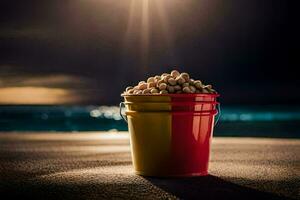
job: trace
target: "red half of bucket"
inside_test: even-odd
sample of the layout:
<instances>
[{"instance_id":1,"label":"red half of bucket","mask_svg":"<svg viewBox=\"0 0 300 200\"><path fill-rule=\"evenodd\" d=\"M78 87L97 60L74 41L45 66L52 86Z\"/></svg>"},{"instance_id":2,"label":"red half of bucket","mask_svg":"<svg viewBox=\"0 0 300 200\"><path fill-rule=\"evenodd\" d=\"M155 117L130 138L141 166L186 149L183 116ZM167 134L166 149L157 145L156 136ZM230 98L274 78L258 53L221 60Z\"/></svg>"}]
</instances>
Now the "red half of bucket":
<instances>
[{"instance_id":1,"label":"red half of bucket","mask_svg":"<svg viewBox=\"0 0 300 200\"><path fill-rule=\"evenodd\" d=\"M172 112L172 119L171 156L171 161L172 169L170 170L170 174L187 175L204 175L208 174L208 168L210 153L210 145L213 132L214 122L214 117L217 112L218 111L214 110L210 112Z\"/></svg>"}]
</instances>

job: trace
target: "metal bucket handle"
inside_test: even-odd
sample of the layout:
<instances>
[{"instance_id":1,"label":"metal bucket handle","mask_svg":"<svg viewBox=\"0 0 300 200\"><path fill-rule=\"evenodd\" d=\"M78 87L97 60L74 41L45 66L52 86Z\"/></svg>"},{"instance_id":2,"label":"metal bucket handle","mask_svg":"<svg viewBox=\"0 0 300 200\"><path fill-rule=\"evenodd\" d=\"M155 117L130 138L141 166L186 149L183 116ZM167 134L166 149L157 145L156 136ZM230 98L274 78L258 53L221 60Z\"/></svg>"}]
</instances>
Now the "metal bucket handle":
<instances>
[{"instance_id":1,"label":"metal bucket handle","mask_svg":"<svg viewBox=\"0 0 300 200\"><path fill-rule=\"evenodd\" d=\"M125 102L120 102L119 107L119 111L120 115L127 124L128 122L126 114L122 114L124 113L122 112L125 107ZM217 124L219 120L221 115L221 110L219 102L216 106L217 106L217 112L218 110L216 117L215 115L215 119L214 126L216 126L216 124Z\"/></svg>"},{"instance_id":2,"label":"metal bucket handle","mask_svg":"<svg viewBox=\"0 0 300 200\"><path fill-rule=\"evenodd\" d=\"M219 102L216 106L217 108L217 112L218 110L216 117L215 115L215 119L214 126L216 126L220 118L221 114L221 111L220 104Z\"/></svg>"},{"instance_id":3,"label":"metal bucket handle","mask_svg":"<svg viewBox=\"0 0 300 200\"><path fill-rule=\"evenodd\" d=\"M122 120L126 121L127 124L128 122L126 114L123 114L122 110L123 110L124 107L125 109L125 103L124 102L120 102L119 106L119 110L120 116L124 119Z\"/></svg>"}]
</instances>

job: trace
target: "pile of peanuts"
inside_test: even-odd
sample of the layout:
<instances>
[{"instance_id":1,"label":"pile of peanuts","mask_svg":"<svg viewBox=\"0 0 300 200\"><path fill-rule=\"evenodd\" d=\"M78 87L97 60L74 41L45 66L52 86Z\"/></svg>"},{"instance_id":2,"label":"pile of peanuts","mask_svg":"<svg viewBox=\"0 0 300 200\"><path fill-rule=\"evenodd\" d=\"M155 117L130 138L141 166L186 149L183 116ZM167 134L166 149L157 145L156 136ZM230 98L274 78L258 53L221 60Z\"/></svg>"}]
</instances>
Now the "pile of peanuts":
<instances>
[{"instance_id":1,"label":"pile of peanuts","mask_svg":"<svg viewBox=\"0 0 300 200\"><path fill-rule=\"evenodd\" d=\"M135 95L146 94L144 95L153 94L163 94L174 93L178 94L183 93L217 93L213 88L212 90L212 85L205 85L199 80L191 79L188 73L181 73L176 70L172 70L170 74L164 72L161 76L157 75L153 77L149 77L146 81L140 81L137 85L133 87L131 86L127 87L123 94L128 95Z\"/></svg>"}]
</instances>

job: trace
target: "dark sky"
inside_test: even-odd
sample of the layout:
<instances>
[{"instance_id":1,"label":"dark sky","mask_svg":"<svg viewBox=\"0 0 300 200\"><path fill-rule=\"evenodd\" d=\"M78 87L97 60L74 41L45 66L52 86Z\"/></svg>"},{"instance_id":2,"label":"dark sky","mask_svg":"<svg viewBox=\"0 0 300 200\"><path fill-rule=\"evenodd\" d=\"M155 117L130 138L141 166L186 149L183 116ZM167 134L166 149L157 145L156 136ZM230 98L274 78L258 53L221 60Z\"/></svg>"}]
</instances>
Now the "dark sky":
<instances>
[{"instance_id":1,"label":"dark sky","mask_svg":"<svg viewBox=\"0 0 300 200\"><path fill-rule=\"evenodd\" d=\"M1 0L0 5L0 97L2 88L21 87L28 86L32 87L63 88L83 97L79 102L84 103L114 104L120 101L120 94L125 87L151 75L160 74L175 68L181 71L190 72L191 76L213 85L222 96L222 103L260 104L299 103L300 93L296 92L299 86L298 75L291 68L292 63L289 59L291 36L288 28L287 1L269 0L155 0L64 0L34 1Z\"/></svg>"}]
</instances>

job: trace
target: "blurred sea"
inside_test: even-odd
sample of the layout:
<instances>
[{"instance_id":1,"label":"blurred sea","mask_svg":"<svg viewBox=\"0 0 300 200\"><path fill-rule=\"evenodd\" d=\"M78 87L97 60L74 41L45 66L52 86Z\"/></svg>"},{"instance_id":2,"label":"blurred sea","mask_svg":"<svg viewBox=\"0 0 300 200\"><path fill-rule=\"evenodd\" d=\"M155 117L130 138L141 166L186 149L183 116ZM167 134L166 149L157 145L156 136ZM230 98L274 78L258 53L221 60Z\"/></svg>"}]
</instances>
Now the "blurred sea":
<instances>
[{"instance_id":1,"label":"blurred sea","mask_svg":"<svg viewBox=\"0 0 300 200\"><path fill-rule=\"evenodd\" d=\"M0 131L4 132L19 131L25 132L28 131L64 131L68 132L73 131L127 131L127 125L122 119L119 114L119 108L116 106L0 106ZM220 120L214 131L214 136L234 136L257 137L300 138L300 106L293 107L287 106L223 106Z\"/></svg>"}]
</instances>

